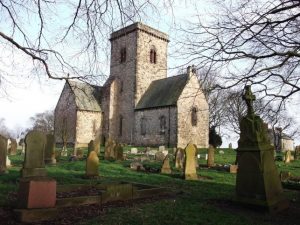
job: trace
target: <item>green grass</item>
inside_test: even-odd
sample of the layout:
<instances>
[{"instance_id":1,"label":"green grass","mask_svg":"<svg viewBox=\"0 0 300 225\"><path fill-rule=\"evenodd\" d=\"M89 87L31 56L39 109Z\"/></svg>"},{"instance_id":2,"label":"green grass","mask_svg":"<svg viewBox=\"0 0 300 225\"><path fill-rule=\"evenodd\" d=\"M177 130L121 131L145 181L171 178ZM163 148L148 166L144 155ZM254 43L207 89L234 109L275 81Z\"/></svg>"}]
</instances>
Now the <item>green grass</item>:
<instances>
[{"instance_id":1,"label":"green grass","mask_svg":"<svg viewBox=\"0 0 300 225\"><path fill-rule=\"evenodd\" d=\"M228 224L232 225L277 224L281 224L275 218L267 214L259 213L252 213L251 211L244 209L235 210L225 204L213 203L233 199L235 195L235 181L236 175L223 171L218 171L213 169L201 168L198 171L199 175L210 178L210 179L195 181L186 181L180 178L181 172L176 170L173 175L165 175L132 171L128 168L129 162L110 162L105 160L101 160L99 170L102 181L121 181L136 182L167 187L173 192L180 193L173 199L165 199L143 204L129 204L128 207L111 207L100 216L93 218L87 218L77 223L86 225L99 224L138 224L198 224L215 225ZM85 161L69 162L66 156L61 158L57 165L52 167L47 167L48 175L56 179L59 184L76 184L90 183L90 180L82 178L85 170ZM9 173L0 176L0 206L6 206L11 204L7 197L9 192L16 192L19 174L23 159L21 155L10 156L13 167L9 169ZM215 153L215 162L219 164L232 164L235 160L235 151L226 149L224 154L219 154L217 149ZM276 162L279 171L289 171L295 176L300 176L300 161L295 161L286 165L281 162ZM300 208L299 192L291 191L286 190L285 194L289 199L293 199L294 203ZM159 167L159 163L152 164L148 162L149 166ZM288 219L283 224L293 224ZM200 159L200 164L205 164L205 160ZM205 150L200 150L201 155L205 153Z\"/></svg>"}]
</instances>

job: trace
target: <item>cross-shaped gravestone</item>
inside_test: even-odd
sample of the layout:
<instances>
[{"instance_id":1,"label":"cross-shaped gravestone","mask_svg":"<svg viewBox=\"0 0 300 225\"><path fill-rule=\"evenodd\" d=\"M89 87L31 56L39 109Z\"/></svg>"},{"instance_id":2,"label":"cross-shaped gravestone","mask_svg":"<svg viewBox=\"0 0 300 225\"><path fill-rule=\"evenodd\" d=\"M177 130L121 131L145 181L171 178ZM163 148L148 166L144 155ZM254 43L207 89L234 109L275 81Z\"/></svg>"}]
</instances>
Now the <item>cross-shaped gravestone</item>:
<instances>
[{"instance_id":1,"label":"cross-shaped gravestone","mask_svg":"<svg viewBox=\"0 0 300 225\"><path fill-rule=\"evenodd\" d=\"M243 98L245 101L247 105L248 115L252 115L254 114L254 110L253 103L256 99L255 94L254 96L251 90L251 86L250 85L246 85L245 88L245 92L243 96Z\"/></svg>"}]
</instances>

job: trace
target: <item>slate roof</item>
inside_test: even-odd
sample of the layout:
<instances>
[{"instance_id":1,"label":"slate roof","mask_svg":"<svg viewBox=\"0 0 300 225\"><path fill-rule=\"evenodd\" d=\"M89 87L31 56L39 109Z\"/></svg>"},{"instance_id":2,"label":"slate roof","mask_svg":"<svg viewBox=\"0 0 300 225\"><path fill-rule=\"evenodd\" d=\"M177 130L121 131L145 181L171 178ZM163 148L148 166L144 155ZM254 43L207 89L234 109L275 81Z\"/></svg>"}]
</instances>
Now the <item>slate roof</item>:
<instances>
[{"instance_id":1,"label":"slate roof","mask_svg":"<svg viewBox=\"0 0 300 225\"><path fill-rule=\"evenodd\" d=\"M70 87L74 94L75 98L76 105L79 110L96 111L101 111L101 108L100 103L102 87L93 85L89 85L89 84L72 81L68 81L68 83Z\"/></svg>"},{"instance_id":2,"label":"slate roof","mask_svg":"<svg viewBox=\"0 0 300 225\"><path fill-rule=\"evenodd\" d=\"M182 91L186 84L188 78L188 74L183 74L181 75L175 76L153 81L142 97L138 103L136 107L136 110L146 109L153 108L169 106L176 106L178 98L182 92Z\"/></svg>"}]
</instances>

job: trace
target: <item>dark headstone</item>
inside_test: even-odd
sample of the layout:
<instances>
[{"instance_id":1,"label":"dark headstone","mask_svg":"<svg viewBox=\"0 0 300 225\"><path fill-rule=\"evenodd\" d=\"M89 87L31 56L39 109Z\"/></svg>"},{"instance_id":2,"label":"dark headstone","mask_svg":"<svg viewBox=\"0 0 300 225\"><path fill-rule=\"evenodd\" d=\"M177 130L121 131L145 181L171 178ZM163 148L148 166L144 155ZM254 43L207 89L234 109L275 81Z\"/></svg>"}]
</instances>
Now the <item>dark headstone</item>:
<instances>
[{"instance_id":1,"label":"dark headstone","mask_svg":"<svg viewBox=\"0 0 300 225\"><path fill-rule=\"evenodd\" d=\"M48 164L52 164L52 165L56 164L56 160L55 156L56 158L55 151L55 138L53 134L48 134L46 135L46 139L45 156L45 163Z\"/></svg>"},{"instance_id":2,"label":"dark headstone","mask_svg":"<svg viewBox=\"0 0 300 225\"><path fill-rule=\"evenodd\" d=\"M279 211L288 207L288 202L284 199L282 186L280 181L278 172L274 161L273 152L273 146L271 146L267 131L261 118L254 113L253 104L255 97L251 91L250 86L246 86L243 98L246 102L248 110L247 115L243 117L240 123L240 138L238 142L237 157L238 168L236 182L236 195L238 201L244 204L262 207L271 211Z\"/></svg>"},{"instance_id":3,"label":"dark headstone","mask_svg":"<svg viewBox=\"0 0 300 225\"><path fill-rule=\"evenodd\" d=\"M0 174L6 173L7 168L6 168L7 152L7 138L6 138L1 135L0 136Z\"/></svg>"},{"instance_id":4,"label":"dark headstone","mask_svg":"<svg viewBox=\"0 0 300 225\"><path fill-rule=\"evenodd\" d=\"M207 163L207 167L213 167L214 165L214 150L215 150L213 146L211 145L209 145L209 147L207 151L208 156Z\"/></svg>"}]
</instances>

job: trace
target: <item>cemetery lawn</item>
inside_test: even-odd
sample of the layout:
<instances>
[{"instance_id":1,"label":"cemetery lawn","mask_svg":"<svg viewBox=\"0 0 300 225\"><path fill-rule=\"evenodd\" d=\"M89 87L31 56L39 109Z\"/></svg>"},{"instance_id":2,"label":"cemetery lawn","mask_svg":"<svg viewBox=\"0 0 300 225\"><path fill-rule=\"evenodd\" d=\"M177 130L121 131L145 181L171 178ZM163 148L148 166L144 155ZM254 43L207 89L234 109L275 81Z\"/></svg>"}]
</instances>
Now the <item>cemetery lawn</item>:
<instances>
[{"instance_id":1,"label":"cemetery lawn","mask_svg":"<svg viewBox=\"0 0 300 225\"><path fill-rule=\"evenodd\" d=\"M235 181L236 175L228 172L204 167L206 161L199 159L200 167L197 174L205 179L197 181L186 181L182 179L180 171L176 171L171 175L163 175L156 173L137 172L131 170L128 166L130 162L111 162L101 159L99 171L101 179L97 181L93 180L83 179L85 168L85 161L68 162L67 157L62 157L55 167L47 167L49 177L54 177L59 184L87 184L105 181L118 181L135 182L165 187L169 188L173 195L157 200L127 203L110 207L105 207L93 215L91 213L80 215L81 210L75 210L68 215L60 224L79 224L83 225L102 224L128 224L132 225L147 224L151 225L158 224L163 224L190 225L195 224L216 225L223 224L238 225L275 224L282 225L295 224L299 224L300 218L300 191L284 189L284 194L292 202L289 210L282 212L275 216L270 214L241 207L233 202L235 194ZM0 176L0 208L5 209L13 207L14 202L12 201L14 194L17 190L19 172L23 160L21 155L10 156L13 167L9 169L9 173ZM235 152L232 150L224 149L225 154L219 154L217 149L215 153L215 163L220 164L233 164L235 160ZM300 177L300 160L298 160L286 165L282 162L276 162L279 171L290 171L292 175ZM76 217L76 222L68 222L68 217ZM2 211L0 211L0 219L3 218ZM157 168L157 162L152 165ZM89 205L84 207L89 210ZM206 150L200 150L201 154ZM1 220L0 224L6 224Z\"/></svg>"}]
</instances>

